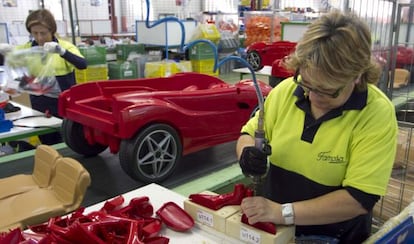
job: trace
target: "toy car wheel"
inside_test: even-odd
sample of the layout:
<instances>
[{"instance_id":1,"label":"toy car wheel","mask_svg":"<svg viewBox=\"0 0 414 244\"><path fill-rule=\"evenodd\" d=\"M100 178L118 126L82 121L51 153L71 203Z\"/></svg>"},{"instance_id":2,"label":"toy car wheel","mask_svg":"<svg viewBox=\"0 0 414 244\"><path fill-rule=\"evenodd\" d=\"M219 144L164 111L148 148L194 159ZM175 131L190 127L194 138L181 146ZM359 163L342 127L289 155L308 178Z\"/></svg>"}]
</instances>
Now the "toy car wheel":
<instances>
[{"instance_id":1,"label":"toy car wheel","mask_svg":"<svg viewBox=\"0 0 414 244\"><path fill-rule=\"evenodd\" d=\"M92 144L94 145L89 144L85 137L84 138L83 126L76 122L66 119L64 119L62 123L62 135L63 139L67 146L77 153L86 156L94 156L106 150L107 146L100 144Z\"/></svg>"},{"instance_id":2,"label":"toy car wheel","mask_svg":"<svg viewBox=\"0 0 414 244\"><path fill-rule=\"evenodd\" d=\"M182 151L182 147L179 135L171 126L163 124L153 124L139 132L134 138L122 141L120 146L119 157L122 169L131 177L136 180L148 183L157 182L161 182L171 175L175 169L181 156Z\"/></svg>"},{"instance_id":3,"label":"toy car wheel","mask_svg":"<svg viewBox=\"0 0 414 244\"><path fill-rule=\"evenodd\" d=\"M248 51L246 58L247 62L251 65L254 71L256 71L260 70L265 66L262 63L261 57L260 56L258 52L254 51L250 51L249 53Z\"/></svg>"}]
</instances>

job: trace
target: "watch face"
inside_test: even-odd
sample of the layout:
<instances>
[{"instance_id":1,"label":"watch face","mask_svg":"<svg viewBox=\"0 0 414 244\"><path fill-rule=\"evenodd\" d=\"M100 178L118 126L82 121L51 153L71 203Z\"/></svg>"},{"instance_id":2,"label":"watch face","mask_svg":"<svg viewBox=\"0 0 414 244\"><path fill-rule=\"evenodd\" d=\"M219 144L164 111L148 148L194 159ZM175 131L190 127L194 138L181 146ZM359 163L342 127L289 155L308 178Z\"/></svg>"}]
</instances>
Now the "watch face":
<instances>
[{"instance_id":1,"label":"watch face","mask_svg":"<svg viewBox=\"0 0 414 244\"><path fill-rule=\"evenodd\" d=\"M293 216L293 209L291 204L283 204L282 207L282 214L284 217L288 217Z\"/></svg>"}]
</instances>

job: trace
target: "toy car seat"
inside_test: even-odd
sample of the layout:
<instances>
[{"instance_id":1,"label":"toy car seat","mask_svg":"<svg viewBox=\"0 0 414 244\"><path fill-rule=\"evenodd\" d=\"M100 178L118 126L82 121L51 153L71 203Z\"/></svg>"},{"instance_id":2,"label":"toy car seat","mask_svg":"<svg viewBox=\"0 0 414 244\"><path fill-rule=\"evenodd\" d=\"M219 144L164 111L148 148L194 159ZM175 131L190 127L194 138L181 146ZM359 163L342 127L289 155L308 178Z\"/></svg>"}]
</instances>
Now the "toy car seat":
<instances>
[{"instance_id":1,"label":"toy car seat","mask_svg":"<svg viewBox=\"0 0 414 244\"><path fill-rule=\"evenodd\" d=\"M0 179L0 199L2 199L34 189L41 188L45 188L50 185L54 170L55 164L57 159L61 157L58 151L52 147L47 145L38 145L35 151L34 158L34 166L32 174L19 174Z\"/></svg>"},{"instance_id":2,"label":"toy car seat","mask_svg":"<svg viewBox=\"0 0 414 244\"><path fill-rule=\"evenodd\" d=\"M400 68L396 68L395 71L393 86L394 90L396 88L400 88L404 86L408 85L409 81L410 72L408 70Z\"/></svg>"},{"instance_id":3,"label":"toy car seat","mask_svg":"<svg viewBox=\"0 0 414 244\"><path fill-rule=\"evenodd\" d=\"M91 180L88 172L77 160L66 157L62 157L56 160L55 172L50 187L46 188L38 188L0 200L0 226L0 231L6 231L13 228L19 227L23 229L29 225L39 224L46 221L52 217L62 215L71 212L79 207L84 197L87 188L90 184Z\"/></svg>"}]
</instances>

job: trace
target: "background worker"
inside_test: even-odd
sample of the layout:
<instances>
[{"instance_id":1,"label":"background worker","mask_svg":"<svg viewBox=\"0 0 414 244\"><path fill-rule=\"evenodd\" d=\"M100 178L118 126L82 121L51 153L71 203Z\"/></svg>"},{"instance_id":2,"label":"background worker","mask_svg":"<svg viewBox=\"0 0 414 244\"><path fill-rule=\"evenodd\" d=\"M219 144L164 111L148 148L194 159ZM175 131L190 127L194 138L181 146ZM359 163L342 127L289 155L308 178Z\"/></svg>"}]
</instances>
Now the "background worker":
<instances>
[{"instance_id":1,"label":"background worker","mask_svg":"<svg viewBox=\"0 0 414 244\"><path fill-rule=\"evenodd\" d=\"M367 25L355 15L335 11L323 16L311 23L296 47L295 51L283 62L286 68L296 71L294 76L286 79L273 89L266 99L264 107L264 126L266 137L272 149L269 156L254 146L254 134L258 120L257 115L246 123L238 140L236 148L242 172L248 175L264 175L268 171L262 191L264 196L247 197L242 201L241 208L248 218L250 225L259 222L270 222L296 226L296 236L323 236L342 243L360 243L368 237L371 231L372 211L375 204L385 193L391 173L396 151L396 142L398 127L393 104L383 92L375 86L380 76L380 69L371 54L371 35ZM267 170L267 160L270 166Z\"/></svg>"},{"instance_id":2,"label":"background worker","mask_svg":"<svg viewBox=\"0 0 414 244\"><path fill-rule=\"evenodd\" d=\"M54 17L50 11L45 9L40 9L32 12L28 15L25 24L27 31L31 34L32 40L29 42L16 47L16 49L20 49L29 48L37 46L43 46L46 51L53 53L53 63L55 70L56 79L59 85L61 92L76 84L75 73L74 74L75 67L78 69L85 69L87 66L86 60L81 54L78 48L70 42L60 39L56 36L57 26ZM58 99L56 94L45 94L40 96L34 95L30 95L30 100L32 108L41 112L49 112L54 116L58 117ZM53 133L39 136L41 143L50 145L62 142L62 139L60 133Z\"/></svg>"}]
</instances>

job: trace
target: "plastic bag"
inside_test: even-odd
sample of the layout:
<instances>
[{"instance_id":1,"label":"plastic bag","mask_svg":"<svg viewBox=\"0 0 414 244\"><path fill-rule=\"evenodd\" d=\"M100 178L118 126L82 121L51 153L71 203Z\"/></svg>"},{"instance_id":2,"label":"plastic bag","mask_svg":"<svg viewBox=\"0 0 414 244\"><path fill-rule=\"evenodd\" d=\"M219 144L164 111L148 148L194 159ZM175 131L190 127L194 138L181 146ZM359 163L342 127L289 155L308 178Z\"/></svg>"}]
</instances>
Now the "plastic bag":
<instances>
[{"instance_id":1,"label":"plastic bag","mask_svg":"<svg viewBox=\"0 0 414 244\"><path fill-rule=\"evenodd\" d=\"M5 107L9 100L9 94L8 94L4 92L0 89L0 109L3 109ZM7 79L7 75L5 70L4 67L1 66L0 69L0 86L1 88L1 84L5 84Z\"/></svg>"},{"instance_id":2,"label":"plastic bag","mask_svg":"<svg viewBox=\"0 0 414 244\"><path fill-rule=\"evenodd\" d=\"M35 95L44 95L53 97L57 97L61 91L55 76L55 70L53 64L53 55L44 51L42 47L32 47L32 48L20 50L15 50L9 53L6 57L6 65L7 75L6 84L0 84L2 90L12 95L12 96L22 92L24 92Z\"/></svg>"}]
</instances>

